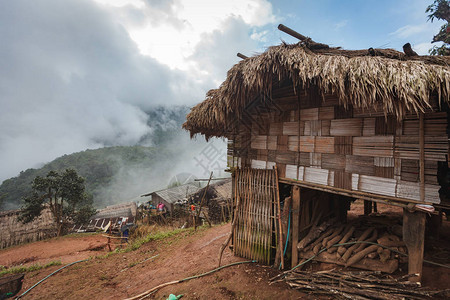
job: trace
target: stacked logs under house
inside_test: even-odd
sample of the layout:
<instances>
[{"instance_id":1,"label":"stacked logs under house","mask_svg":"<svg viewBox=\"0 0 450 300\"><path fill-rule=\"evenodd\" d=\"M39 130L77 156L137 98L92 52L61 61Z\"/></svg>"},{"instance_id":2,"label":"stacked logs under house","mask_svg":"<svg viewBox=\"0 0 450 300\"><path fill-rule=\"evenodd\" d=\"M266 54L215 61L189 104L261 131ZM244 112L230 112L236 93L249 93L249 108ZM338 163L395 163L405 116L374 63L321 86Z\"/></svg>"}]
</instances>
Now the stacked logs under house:
<instances>
[{"instance_id":1,"label":"stacked logs under house","mask_svg":"<svg viewBox=\"0 0 450 300\"><path fill-rule=\"evenodd\" d=\"M299 253L299 258L305 260L312 257L316 261L335 264L346 267L351 267L374 271L381 271L387 273L393 273L398 269L399 263L406 263L408 258L404 255L407 251L406 246L401 237L401 226L396 219L391 219L380 216L361 216L356 219L348 222L345 224L338 222L333 218L316 225L312 226L309 232L297 245Z\"/></svg>"}]
</instances>

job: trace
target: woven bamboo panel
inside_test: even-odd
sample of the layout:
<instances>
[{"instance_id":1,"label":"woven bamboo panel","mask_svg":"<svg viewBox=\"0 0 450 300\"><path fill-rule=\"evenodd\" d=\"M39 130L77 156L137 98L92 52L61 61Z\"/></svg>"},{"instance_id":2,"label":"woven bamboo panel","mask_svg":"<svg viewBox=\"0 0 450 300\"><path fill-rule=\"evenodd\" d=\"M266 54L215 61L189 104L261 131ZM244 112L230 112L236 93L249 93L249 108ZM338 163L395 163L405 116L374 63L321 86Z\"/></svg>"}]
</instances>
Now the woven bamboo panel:
<instances>
[{"instance_id":1,"label":"woven bamboo panel","mask_svg":"<svg viewBox=\"0 0 450 300\"><path fill-rule=\"evenodd\" d=\"M446 161L446 156L448 152L448 136L425 136L425 160L438 161ZM396 144L395 153L399 158L410 159L419 159L419 136L400 136L396 138Z\"/></svg>"},{"instance_id":2,"label":"woven bamboo panel","mask_svg":"<svg viewBox=\"0 0 450 300\"><path fill-rule=\"evenodd\" d=\"M299 130L299 123L297 122L284 122L283 125L282 133L283 135L294 136L298 136Z\"/></svg>"},{"instance_id":3,"label":"woven bamboo panel","mask_svg":"<svg viewBox=\"0 0 450 300\"><path fill-rule=\"evenodd\" d=\"M339 105L339 100L337 96L332 94L325 94L322 101L321 106L325 107L328 106L333 106Z\"/></svg>"},{"instance_id":4,"label":"woven bamboo panel","mask_svg":"<svg viewBox=\"0 0 450 300\"><path fill-rule=\"evenodd\" d=\"M303 152L314 152L314 147L315 141L314 143L315 137L309 136L301 136L300 139L300 151Z\"/></svg>"},{"instance_id":5,"label":"woven bamboo panel","mask_svg":"<svg viewBox=\"0 0 450 300\"><path fill-rule=\"evenodd\" d=\"M322 168L325 169L343 170L345 169L346 161L346 157L345 155L331 154L322 154Z\"/></svg>"},{"instance_id":6,"label":"woven bamboo panel","mask_svg":"<svg viewBox=\"0 0 450 300\"><path fill-rule=\"evenodd\" d=\"M251 167L255 169L266 169L266 161L258 160L254 159L252 160L251 161Z\"/></svg>"},{"instance_id":7,"label":"woven bamboo panel","mask_svg":"<svg viewBox=\"0 0 450 300\"><path fill-rule=\"evenodd\" d=\"M348 107L346 108L342 106L334 106L335 110L335 119L340 119L353 118L353 109L352 107Z\"/></svg>"},{"instance_id":8,"label":"woven bamboo panel","mask_svg":"<svg viewBox=\"0 0 450 300\"><path fill-rule=\"evenodd\" d=\"M304 129L303 130L303 135L306 136L310 136L311 134L311 122L309 121L301 121L301 125Z\"/></svg>"},{"instance_id":9,"label":"woven bamboo panel","mask_svg":"<svg viewBox=\"0 0 450 300\"><path fill-rule=\"evenodd\" d=\"M312 136L316 136L320 135L321 129L321 121L319 120L312 120L314 121L309 121L310 125L310 135Z\"/></svg>"},{"instance_id":10,"label":"woven bamboo panel","mask_svg":"<svg viewBox=\"0 0 450 300\"><path fill-rule=\"evenodd\" d=\"M331 121L329 120L322 120L321 123L321 130L320 135L323 136L329 136L330 134Z\"/></svg>"},{"instance_id":11,"label":"woven bamboo panel","mask_svg":"<svg viewBox=\"0 0 450 300\"><path fill-rule=\"evenodd\" d=\"M384 116L384 112L381 106L379 105L377 106L373 105L369 106L371 107L357 108L353 108L353 117L369 117Z\"/></svg>"},{"instance_id":12,"label":"woven bamboo panel","mask_svg":"<svg viewBox=\"0 0 450 300\"><path fill-rule=\"evenodd\" d=\"M314 151L318 153L334 153L335 151L335 143L334 145L335 138L333 137L321 137L319 136L315 138L315 149Z\"/></svg>"},{"instance_id":13,"label":"woven bamboo panel","mask_svg":"<svg viewBox=\"0 0 450 300\"><path fill-rule=\"evenodd\" d=\"M363 136L371 136L375 135L375 118L364 118L363 125Z\"/></svg>"},{"instance_id":14,"label":"woven bamboo panel","mask_svg":"<svg viewBox=\"0 0 450 300\"><path fill-rule=\"evenodd\" d=\"M333 136L361 136L362 134L363 119L359 118L354 118L352 119L345 119L331 120L330 135Z\"/></svg>"},{"instance_id":15,"label":"woven bamboo panel","mask_svg":"<svg viewBox=\"0 0 450 300\"><path fill-rule=\"evenodd\" d=\"M394 167L394 158L392 157L374 157L374 161L373 161L375 166L382 167Z\"/></svg>"},{"instance_id":16,"label":"woven bamboo panel","mask_svg":"<svg viewBox=\"0 0 450 300\"><path fill-rule=\"evenodd\" d=\"M298 151L299 148L297 147L299 146L298 139L299 139L298 136L289 136L288 139L288 150L293 151Z\"/></svg>"},{"instance_id":17,"label":"woven bamboo panel","mask_svg":"<svg viewBox=\"0 0 450 300\"><path fill-rule=\"evenodd\" d=\"M329 182L329 170L322 169L318 168L309 167L305 167L304 172L304 177L303 179L304 181L318 184L334 186L334 182Z\"/></svg>"},{"instance_id":18,"label":"woven bamboo panel","mask_svg":"<svg viewBox=\"0 0 450 300\"><path fill-rule=\"evenodd\" d=\"M386 118L385 116L375 117L375 135L394 135L395 133L396 125L396 121L393 116L389 116Z\"/></svg>"},{"instance_id":19,"label":"woven bamboo panel","mask_svg":"<svg viewBox=\"0 0 450 300\"><path fill-rule=\"evenodd\" d=\"M320 168L322 164L321 161L321 153L318 153L314 152L316 153L311 153L311 166L314 167Z\"/></svg>"},{"instance_id":20,"label":"woven bamboo panel","mask_svg":"<svg viewBox=\"0 0 450 300\"><path fill-rule=\"evenodd\" d=\"M268 136L267 141L267 149L270 150L275 150L277 149L278 141L278 137L276 136Z\"/></svg>"},{"instance_id":21,"label":"woven bamboo panel","mask_svg":"<svg viewBox=\"0 0 450 300\"><path fill-rule=\"evenodd\" d=\"M376 177L375 176L359 175L358 186L358 190L360 191L390 196L395 197L396 195L396 186L397 182L393 179Z\"/></svg>"},{"instance_id":22,"label":"woven bamboo panel","mask_svg":"<svg viewBox=\"0 0 450 300\"><path fill-rule=\"evenodd\" d=\"M296 152L288 151L277 151L275 162L278 164L296 164L297 162L297 156L298 156Z\"/></svg>"},{"instance_id":23,"label":"woven bamboo panel","mask_svg":"<svg viewBox=\"0 0 450 300\"><path fill-rule=\"evenodd\" d=\"M299 162L300 165L303 166L307 167L311 165L311 153L309 153L301 152L299 156L300 161Z\"/></svg>"},{"instance_id":24,"label":"woven bamboo panel","mask_svg":"<svg viewBox=\"0 0 450 300\"><path fill-rule=\"evenodd\" d=\"M345 189L352 190L352 174L347 172L345 172L342 170L334 170L334 186L338 188L341 188Z\"/></svg>"},{"instance_id":25,"label":"woven bamboo panel","mask_svg":"<svg viewBox=\"0 0 450 300\"><path fill-rule=\"evenodd\" d=\"M319 120L330 120L334 119L334 107L320 107L319 110Z\"/></svg>"},{"instance_id":26,"label":"woven bamboo panel","mask_svg":"<svg viewBox=\"0 0 450 300\"><path fill-rule=\"evenodd\" d=\"M274 136L283 135L283 123L271 122L269 128L269 134L270 136Z\"/></svg>"},{"instance_id":27,"label":"woven bamboo panel","mask_svg":"<svg viewBox=\"0 0 450 300\"><path fill-rule=\"evenodd\" d=\"M352 145L353 137L335 137L335 153L338 154L346 154L351 155L352 153Z\"/></svg>"},{"instance_id":28,"label":"woven bamboo panel","mask_svg":"<svg viewBox=\"0 0 450 300\"><path fill-rule=\"evenodd\" d=\"M394 178L394 167L387 167L375 166L374 168L375 172L375 176L379 177L390 178Z\"/></svg>"},{"instance_id":29,"label":"woven bamboo panel","mask_svg":"<svg viewBox=\"0 0 450 300\"><path fill-rule=\"evenodd\" d=\"M299 168L295 165L286 165L286 178L294 179L298 179L297 175L298 169Z\"/></svg>"},{"instance_id":30,"label":"woven bamboo panel","mask_svg":"<svg viewBox=\"0 0 450 300\"><path fill-rule=\"evenodd\" d=\"M233 250L235 255L255 260L262 263L270 264L273 255L273 232L275 228L276 194L276 182L274 170L237 169L235 173L235 196L234 203L237 207L236 216L236 221L233 235L234 239L234 245ZM236 204L239 200L239 205Z\"/></svg>"},{"instance_id":31,"label":"woven bamboo panel","mask_svg":"<svg viewBox=\"0 0 450 300\"><path fill-rule=\"evenodd\" d=\"M301 109L300 112L300 120L304 121L317 120L319 119L319 109L317 108L310 108L308 109Z\"/></svg>"},{"instance_id":32,"label":"woven bamboo panel","mask_svg":"<svg viewBox=\"0 0 450 300\"><path fill-rule=\"evenodd\" d=\"M256 149L267 149L267 136L257 135L258 136L253 136L252 139L251 144L251 148Z\"/></svg>"},{"instance_id":33,"label":"woven bamboo panel","mask_svg":"<svg viewBox=\"0 0 450 300\"><path fill-rule=\"evenodd\" d=\"M288 150L288 136L280 135L277 139L277 150L280 151L284 151Z\"/></svg>"},{"instance_id":34,"label":"woven bamboo panel","mask_svg":"<svg viewBox=\"0 0 450 300\"><path fill-rule=\"evenodd\" d=\"M418 201L421 201L420 196L420 185L416 183L404 181L399 181L397 187L397 191L396 196L402 198L410 199ZM433 203L440 203L439 192L440 186L436 185L432 185L426 184L425 187L425 201Z\"/></svg>"},{"instance_id":35,"label":"woven bamboo panel","mask_svg":"<svg viewBox=\"0 0 450 300\"><path fill-rule=\"evenodd\" d=\"M394 151L393 150L393 136L375 136L371 137L353 137L353 148L352 150L354 155L369 156L382 156L384 157L393 156Z\"/></svg>"},{"instance_id":36,"label":"woven bamboo panel","mask_svg":"<svg viewBox=\"0 0 450 300\"><path fill-rule=\"evenodd\" d=\"M375 174L374 165L374 158L372 157L358 156L351 155L347 155L346 158L345 171L349 173L354 173L366 175L373 175Z\"/></svg>"}]
</instances>

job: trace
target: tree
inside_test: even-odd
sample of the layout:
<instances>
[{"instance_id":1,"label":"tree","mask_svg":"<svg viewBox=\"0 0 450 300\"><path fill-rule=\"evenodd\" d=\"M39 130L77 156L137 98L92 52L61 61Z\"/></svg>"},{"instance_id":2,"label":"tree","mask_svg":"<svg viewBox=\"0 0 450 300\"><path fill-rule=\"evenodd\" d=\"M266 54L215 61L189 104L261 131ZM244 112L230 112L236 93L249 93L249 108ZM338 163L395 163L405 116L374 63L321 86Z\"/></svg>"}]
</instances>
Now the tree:
<instances>
[{"instance_id":1,"label":"tree","mask_svg":"<svg viewBox=\"0 0 450 300\"><path fill-rule=\"evenodd\" d=\"M450 55L450 25L449 27L450 19L450 0L435 0L432 4L427 7L426 12L429 13L428 18L432 23L435 19L448 21L442 26L438 34L433 37L432 43L441 42L445 43L440 47L436 46L429 50L431 55Z\"/></svg>"},{"instance_id":2,"label":"tree","mask_svg":"<svg viewBox=\"0 0 450 300\"><path fill-rule=\"evenodd\" d=\"M74 169L67 169L61 174L55 171L50 171L46 177L36 176L32 183L32 191L29 195L22 198L24 203L19 219L24 223L30 222L37 218L45 207L48 206L53 216L57 230L58 237L64 232L65 226L71 222L78 224L85 222L96 212L92 205L92 197L88 196L85 191L85 179L79 176Z\"/></svg>"}]
</instances>

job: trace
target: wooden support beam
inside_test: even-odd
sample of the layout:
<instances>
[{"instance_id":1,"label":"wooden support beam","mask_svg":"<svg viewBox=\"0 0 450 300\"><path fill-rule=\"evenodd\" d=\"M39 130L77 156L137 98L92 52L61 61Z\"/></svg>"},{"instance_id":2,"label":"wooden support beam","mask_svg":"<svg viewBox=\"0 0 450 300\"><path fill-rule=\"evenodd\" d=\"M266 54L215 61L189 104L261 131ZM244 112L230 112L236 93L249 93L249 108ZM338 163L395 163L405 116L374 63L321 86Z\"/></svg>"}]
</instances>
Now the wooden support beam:
<instances>
[{"instance_id":1,"label":"wooden support beam","mask_svg":"<svg viewBox=\"0 0 450 300\"><path fill-rule=\"evenodd\" d=\"M403 239L408 249L408 274L419 274L416 276L410 277L409 281L417 282L421 282L424 248L425 223L426 217L425 213L419 212L411 212L407 209L403 209Z\"/></svg>"},{"instance_id":2,"label":"wooden support beam","mask_svg":"<svg viewBox=\"0 0 450 300\"><path fill-rule=\"evenodd\" d=\"M298 261L298 252L297 245L299 241L299 223L300 203L301 199L300 198L300 187L296 186L293 186L292 191L292 199L293 203L292 216L292 260L291 267L293 267L297 265Z\"/></svg>"},{"instance_id":3,"label":"wooden support beam","mask_svg":"<svg viewBox=\"0 0 450 300\"><path fill-rule=\"evenodd\" d=\"M420 160L419 161L420 183L420 200L425 202L425 162L424 143L425 145L424 136L424 117L423 113L419 113L419 156Z\"/></svg>"},{"instance_id":4,"label":"wooden support beam","mask_svg":"<svg viewBox=\"0 0 450 300\"><path fill-rule=\"evenodd\" d=\"M329 47L328 45L320 43L315 42L310 38L305 36L282 24L279 24L278 28L279 30L284 32L298 39L303 42L311 49L328 49Z\"/></svg>"}]
</instances>

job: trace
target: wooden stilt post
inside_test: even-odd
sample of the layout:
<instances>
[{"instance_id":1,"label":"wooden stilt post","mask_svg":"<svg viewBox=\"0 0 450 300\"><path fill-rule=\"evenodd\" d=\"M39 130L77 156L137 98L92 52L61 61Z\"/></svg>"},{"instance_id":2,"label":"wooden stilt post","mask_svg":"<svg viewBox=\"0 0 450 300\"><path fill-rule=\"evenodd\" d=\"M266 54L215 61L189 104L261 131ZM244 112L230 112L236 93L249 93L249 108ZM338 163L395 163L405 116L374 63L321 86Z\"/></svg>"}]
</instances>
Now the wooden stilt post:
<instances>
[{"instance_id":1,"label":"wooden stilt post","mask_svg":"<svg viewBox=\"0 0 450 300\"><path fill-rule=\"evenodd\" d=\"M424 248L425 223L426 217L425 213L419 212L412 212L407 209L403 209L403 239L408 249L408 274L418 274L409 278L410 281L417 282L421 282Z\"/></svg>"},{"instance_id":2,"label":"wooden stilt post","mask_svg":"<svg viewBox=\"0 0 450 300\"><path fill-rule=\"evenodd\" d=\"M291 267L293 267L297 265L298 261L298 251L297 247L299 236L299 224L300 202L300 187L296 186L294 186L292 192L293 209L292 210L292 262Z\"/></svg>"}]
</instances>

